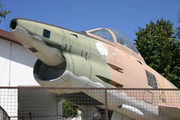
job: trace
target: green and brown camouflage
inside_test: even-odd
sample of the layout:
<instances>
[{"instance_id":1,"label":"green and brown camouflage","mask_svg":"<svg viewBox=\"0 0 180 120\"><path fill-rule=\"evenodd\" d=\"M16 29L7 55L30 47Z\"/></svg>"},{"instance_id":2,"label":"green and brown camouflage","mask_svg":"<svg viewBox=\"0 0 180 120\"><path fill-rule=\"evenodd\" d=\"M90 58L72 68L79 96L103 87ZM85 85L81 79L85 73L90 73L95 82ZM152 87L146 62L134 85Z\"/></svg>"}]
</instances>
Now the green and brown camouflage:
<instances>
[{"instance_id":1,"label":"green and brown camouflage","mask_svg":"<svg viewBox=\"0 0 180 120\"><path fill-rule=\"evenodd\" d=\"M105 87L112 87L112 85L106 84L111 80L111 76L108 67L106 63L107 63L106 57L101 55L97 50L96 46L95 45L96 40L91 37L86 36L88 35L83 35L77 32L68 30L60 27L54 26L48 24L44 24L40 22L26 20L24 19L18 19L20 20L16 20L17 24L21 27L26 28L27 32L33 36L37 36L43 39L44 43L51 47L54 47L58 49L65 58L66 60L66 69L71 71L77 76L85 76L89 78L94 82L98 82L101 81ZM50 33L49 37L44 37L43 34L44 30L49 31ZM32 53L31 49L29 49Z\"/></svg>"},{"instance_id":2,"label":"green and brown camouflage","mask_svg":"<svg viewBox=\"0 0 180 120\"><path fill-rule=\"evenodd\" d=\"M124 35L120 32L113 29L103 28L99 28L82 32L78 32L70 30L60 27L35 21L24 19L16 18L11 21L10 25L10 29L12 33L23 45L26 48L34 55L38 58L37 62L35 63L34 70L34 76L36 80L41 86L60 87L87 87L110 88L148 88L152 89L165 88L176 88L175 86L154 70L147 65L146 64L140 54L130 40ZM162 91L157 96L159 103L152 103L153 106L160 105L168 105L169 102L175 102L174 106L180 106L180 98L178 92L174 93L176 94L176 98L170 101L168 99L170 96ZM134 94L133 96L139 101L143 100L143 96L140 97ZM148 119L152 118L150 115Z\"/></svg>"}]
</instances>

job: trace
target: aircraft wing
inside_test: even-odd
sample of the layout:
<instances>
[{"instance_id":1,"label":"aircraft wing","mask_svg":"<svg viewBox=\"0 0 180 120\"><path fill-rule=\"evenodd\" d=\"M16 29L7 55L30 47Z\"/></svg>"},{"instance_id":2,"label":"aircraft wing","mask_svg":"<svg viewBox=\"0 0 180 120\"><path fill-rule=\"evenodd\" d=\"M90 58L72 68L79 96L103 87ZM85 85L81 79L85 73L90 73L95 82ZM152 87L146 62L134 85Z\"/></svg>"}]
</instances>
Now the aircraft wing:
<instances>
[{"instance_id":1,"label":"aircraft wing","mask_svg":"<svg viewBox=\"0 0 180 120\"><path fill-rule=\"evenodd\" d=\"M167 115L172 118L176 120L179 120L180 118L180 108L176 107L163 106L159 106L159 110Z\"/></svg>"}]
</instances>

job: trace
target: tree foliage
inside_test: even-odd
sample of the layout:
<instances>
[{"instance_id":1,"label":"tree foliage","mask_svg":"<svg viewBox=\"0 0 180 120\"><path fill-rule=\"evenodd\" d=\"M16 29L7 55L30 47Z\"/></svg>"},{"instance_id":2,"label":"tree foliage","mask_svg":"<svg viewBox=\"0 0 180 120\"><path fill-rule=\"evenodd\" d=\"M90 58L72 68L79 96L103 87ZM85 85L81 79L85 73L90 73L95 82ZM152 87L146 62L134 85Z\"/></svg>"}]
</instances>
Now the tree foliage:
<instances>
[{"instance_id":1,"label":"tree foliage","mask_svg":"<svg viewBox=\"0 0 180 120\"><path fill-rule=\"evenodd\" d=\"M67 101L66 100L63 104L63 116L68 117L73 117L77 115L77 110L76 106L75 106L69 102Z\"/></svg>"},{"instance_id":2,"label":"tree foliage","mask_svg":"<svg viewBox=\"0 0 180 120\"><path fill-rule=\"evenodd\" d=\"M137 39L135 39L135 45L137 45L137 48L141 54L147 64L158 72L165 77L170 81L176 86L180 88L180 41L177 39L172 37L174 33L173 28L173 24L169 21L162 18L163 19L158 19L156 23L150 21L150 24L147 24L145 29L139 27L139 31L138 32L136 31L135 33L137 37Z\"/></svg>"},{"instance_id":3,"label":"tree foliage","mask_svg":"<svg viewBox=\"0 0 180 120\"><path fill-rule=\"evenodd\" d=\"M6 15L11 12L10 10L8 11L4 10L6 11L0 11L0 19L2 18L6 18ZM5 5L0 5L1 9L2 7L3 6ZM1 23L1 20L0 21Z\"/></svg>"},{"instance_id":4,"label":"tree foliage","mask_svg":"<svg viewBox=\"0 0 180 120\"><path fill-rule=\"evenodd\" d=\"M175 33L175 37L178 39L180 39L180 26L179 24L179 27L176 27ZM180 5L179 7L178 20L177 22L180 24L180 9Z\"/></svg>"}]
</instances>

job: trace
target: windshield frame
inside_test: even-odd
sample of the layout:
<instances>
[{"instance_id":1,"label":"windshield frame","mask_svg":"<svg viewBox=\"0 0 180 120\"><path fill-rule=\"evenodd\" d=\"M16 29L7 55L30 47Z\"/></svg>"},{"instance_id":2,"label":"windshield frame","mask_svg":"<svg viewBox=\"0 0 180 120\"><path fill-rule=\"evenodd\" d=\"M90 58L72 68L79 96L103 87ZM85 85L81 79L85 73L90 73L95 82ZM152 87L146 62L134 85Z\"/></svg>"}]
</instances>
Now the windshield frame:
<instances>
[{"instance_id":1,"label":"windshield frame","mask_svg":"<svg viewBox=\"0 0 180 120\"><path fill-rule=\"evenodd\" d=\"M114 46L115 46L116 40L115 35L114 37L114 33L113 35L112 33L109 29L105 28L96 28L98 29L94 29L86 31L86 33L90 36L94 38L96 38L96 39L111 45ZM98 36L91 33L93 31L100 30L101 29L106 29L111 35L113 39L113 42L111 42L108 40Z\"/></svg>"},{"instance_id":2,"label":"windshield frame","mask_svg":"<svg viewBox=\"0 0 180 120\"><path fill-rule=\"evenodd\" d=\"M104 28L101 29L95 30L90 32L90 33L105 39L111 42L115 42L114 41L112 34L109 32L110 31Z\"/></svg>"},{"instance_id":3,"label":"windshield frame","mask_svg":"<svg viewBox=\"0 0 180 120\"><path fill-rule=\"evenodd\" d=\"M138 55L140 55L140 54L136 47L130 39L125 35L119 31L111 28L106 28L112 32L113 33L110 33L114 35L116 40L115 40L117 44L118 44L126 48L127 48ZM118 42L117 37L117 36L114 32L114 31L119 33L121 34L117 34L123 37L125 39L121 39L124 41L124 45ZM128 43L126 46L125 43Z\"/></svg>"},{"instance_id":4,"label":"windshield frame","mask_svg":"<svg viewBox=\"0 0 180 120\"><path fill-rule=\"evenodd\" d=\"M129 48L118 43L115 35L110 29L106 28L96 28L98 29L94 29L86 31L86 33L87 35L92 37L93 38L106 43L115 47L133 56L137 58L138 59L142 59L140 58L141 56L138 50L137 49L138 53L135 52ZM105 39L90 33L91 32L97 30L101 30L99 29L104 29L108 30L111 34L113 38L113 41L115 42L111 42ZM131 40L130 40L134 46L136 49L136 47ZM125 36L123 33L122 34ZM128 36L127 38L129 39Z\"/></svg>"}]
</instances>

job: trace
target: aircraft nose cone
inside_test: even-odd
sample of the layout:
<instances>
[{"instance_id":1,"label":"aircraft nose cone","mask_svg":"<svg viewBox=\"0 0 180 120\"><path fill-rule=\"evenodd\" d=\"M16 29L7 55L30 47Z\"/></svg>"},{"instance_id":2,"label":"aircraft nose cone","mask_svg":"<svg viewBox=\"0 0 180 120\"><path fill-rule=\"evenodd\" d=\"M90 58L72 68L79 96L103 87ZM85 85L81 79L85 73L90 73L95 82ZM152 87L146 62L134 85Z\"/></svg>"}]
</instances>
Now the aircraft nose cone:
<instances>
[{"instance_id":1,"label":"aircraft nose cone","mask_svg":"<svg viewBox=\"0 0 180 120\"><path fill-rule=\"evenodd\" d=\"M19 23L18 19L12 19L9 26L10 28L11 33L12 33L17 40L21 42L21 44L23 44L24 45L29 43L33 41L32 37L30 37L30 35L27 30L20 26Z\"/></svg>"}]
</instances>

